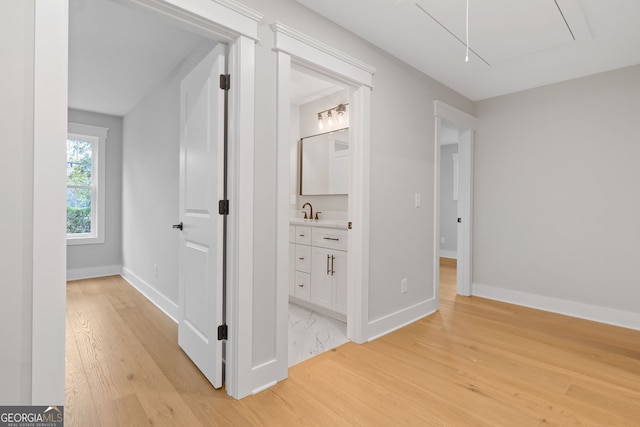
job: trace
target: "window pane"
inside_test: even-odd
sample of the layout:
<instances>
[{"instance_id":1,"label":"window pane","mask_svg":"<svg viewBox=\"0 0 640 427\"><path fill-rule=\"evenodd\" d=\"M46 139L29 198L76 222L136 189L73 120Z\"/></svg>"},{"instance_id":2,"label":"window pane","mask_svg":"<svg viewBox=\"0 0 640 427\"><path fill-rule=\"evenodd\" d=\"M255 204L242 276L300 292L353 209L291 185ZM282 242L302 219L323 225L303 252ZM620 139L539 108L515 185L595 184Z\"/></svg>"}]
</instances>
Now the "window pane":
<instances>
[{"instance_id":1,"label":"window pane","mask_svg":"<svg viewBox=\"0 0 640 427\"><path fill-rule=\"evenodd\" d=\"M91 233L92 229L91 219L92 219L91 209L92 203L92 197L91 190L83 188L67 188L67 234Z\"/></svg>"},{"instance_id":2,"label":"window pane","mask_svg":"<svg viewBox=\"0 0 640 427\"><path fill-rule=\"evenodd\" d=\"M88 141L76 140L67 140L67 184L72 185L92 185L92 180L91 174L92 170L92 143Z\"/></svg>"}]
</instances>

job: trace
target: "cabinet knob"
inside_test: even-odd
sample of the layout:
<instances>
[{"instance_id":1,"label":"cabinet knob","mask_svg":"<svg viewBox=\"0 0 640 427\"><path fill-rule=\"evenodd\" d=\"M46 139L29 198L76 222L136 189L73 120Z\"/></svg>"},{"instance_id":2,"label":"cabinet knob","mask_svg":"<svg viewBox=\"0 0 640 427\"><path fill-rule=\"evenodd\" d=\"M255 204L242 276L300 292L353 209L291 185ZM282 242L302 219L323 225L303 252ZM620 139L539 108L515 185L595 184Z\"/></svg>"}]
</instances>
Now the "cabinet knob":
<instances>
[{"instance_id":1,"label":"cabinet knob","mask_svg":"<svg viewBox=\"0 0 640 427\"><path fill-rule=\"evenodd\" d=\"M299 260L304 260L304 257L299 257Z\"/></svg>"}]
</instances>

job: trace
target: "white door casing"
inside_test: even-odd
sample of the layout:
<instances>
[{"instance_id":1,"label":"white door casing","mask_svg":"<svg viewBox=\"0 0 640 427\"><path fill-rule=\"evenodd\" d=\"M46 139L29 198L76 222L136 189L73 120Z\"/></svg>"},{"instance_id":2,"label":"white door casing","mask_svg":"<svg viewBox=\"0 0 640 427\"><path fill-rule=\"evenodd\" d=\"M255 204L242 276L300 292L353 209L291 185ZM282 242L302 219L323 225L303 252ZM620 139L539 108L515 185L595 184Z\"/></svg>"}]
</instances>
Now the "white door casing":
<instances>
[{"instance_id":1,"label":"white door casing","mask_svg":"<svg viewBox=\"0 0 640 427\"><path fill-rule=\"evenodd\" d=\"M223 217L217 213L218 201L222 199L223 182L224 93L219 86L219 76L226 73L225 64L226 45L219 44L181 81L180 94L180 215L183 226L180 235L179 286L179 324L178 337L180 346L216 388L222 387L222 341L217 340L217 327L222 324L222 250Z\"/></svg>"},{"instance_id":2,"label":"white door casing","mask_svg":"<svg viewBox=\"0 0 640 427\"><path fill-rule=\"evenodd\" d=\"M277 256L276 277L278 288L276 297L278 309L277 330L282 338L277 344L277 362L283 379L287 377L287 314L288 296L286 281L288 271L286 230L289 226L290 157L290 75L292 63L309 68L316 68L351 87L350 140L351 177L349 191L349 218L354 227L349 232L348 264L347 317L347 335L353 342L364 343L369 337L368 320L369 244L368 240L370 191L369 185L370 143L370 107L374 68L287 26L277 22L271 26L274 33L274 49L277 54L277 163L276 252Z\"/></svg>"},{"instance_id":3,"label":"white door casing","mask_svg":"<svg viewBox=\"0 0 640 427\"><path fill-rule=\"evenodd\" d=\"M64 209L59 209L60 203L64 206L64 176L55 172L64 162L67 128L68 44L68 0L49 0L35 3L33 32L24 36L35 36L32 96L34 108L25 108L25 114L35 114L30 123L25 121L25 127L34 133L34 144L38 149L34 161L38 166L33 170L35 212L43 213L34 219L33 236L33 264L38 265L37 276L33 278L33 294L31 302L34 311L32 334L32 404L62 404L64 400L64 339L60 339L60 334L64 335L65 273L64 250L57 250L66 246L65 230L49 224L59 224L59 215L64 216ZM226 375L226 391L237 399L245 396L252 382L265 382L246 361L251 359L251 331L238 313L250 312L252 279L249 269L253 262L252 198L254 123L255 43L262 15L236 1L220 0L114 0L126 5L134 5L161 15L175 23L212 39L225 41L230 47L229 71L232 75L230 97L230 204L229 277L235 291L229 294L229 340L227 344ZM239 201L237 194L244 194ZM44 347L47 351L35 351Z\"/></svg>"}]
</instances>

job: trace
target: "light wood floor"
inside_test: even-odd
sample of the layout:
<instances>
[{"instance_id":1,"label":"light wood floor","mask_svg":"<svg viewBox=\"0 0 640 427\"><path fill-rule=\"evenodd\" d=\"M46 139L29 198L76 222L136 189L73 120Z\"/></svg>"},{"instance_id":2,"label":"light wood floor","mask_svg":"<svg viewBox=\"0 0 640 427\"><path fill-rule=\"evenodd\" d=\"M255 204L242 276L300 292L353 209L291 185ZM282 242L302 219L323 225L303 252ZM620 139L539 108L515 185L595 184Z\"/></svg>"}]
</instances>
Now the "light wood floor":
<instances>
[{"instance_id":1,"label":"light wood floor","mask_svg":"<svg viewBox=\"0 0 640 427\"><path fill-rule=\"evenodd\" d=\"M155 425L199 426L236 425L295 426L308 425L329 426L340 425L387 426L410 425L488 426L571 425L640 425L640 332L600 324L473 297L455 296L455 268L449 264L442 265L441 308L440 312L366 345L348 344L292 367L289 379L260 394L236 401L213 389L177 346L177 326L118 276L68 283L67 334L67 381L65 414L68 426L132 426Z\"/></svg>"}]
</instances>

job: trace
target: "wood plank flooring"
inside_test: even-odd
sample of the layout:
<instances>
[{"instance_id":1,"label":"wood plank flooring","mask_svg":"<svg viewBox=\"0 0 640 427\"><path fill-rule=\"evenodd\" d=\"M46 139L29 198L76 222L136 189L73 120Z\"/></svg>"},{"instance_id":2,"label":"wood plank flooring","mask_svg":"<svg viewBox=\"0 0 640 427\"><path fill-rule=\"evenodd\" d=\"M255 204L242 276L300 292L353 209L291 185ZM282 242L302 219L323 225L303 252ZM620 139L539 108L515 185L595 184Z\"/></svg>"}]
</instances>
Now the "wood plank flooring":
<instances>
[{"instance_id":1,"label":"wood plank flooring","mask_svg":"<svg viewBox=\"0 0 640 427\"><path fill-rule=\"evenodd\" d=\"M236 402L222 390L214 390L177 345L177 326L119 276L71 282L67 284L67 380L65 413L68 426L237 426L338 426L342 425L383 426L412 425L485 426L575 425L640 426L640 332L473 297L462 297L455 295L455 263L444 261L441 266L441 308L438 313L365 345L349 343L290 368L290 378L259 394Z\"/></svg>"}]
</instances>

